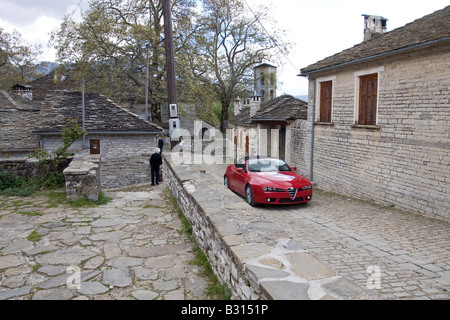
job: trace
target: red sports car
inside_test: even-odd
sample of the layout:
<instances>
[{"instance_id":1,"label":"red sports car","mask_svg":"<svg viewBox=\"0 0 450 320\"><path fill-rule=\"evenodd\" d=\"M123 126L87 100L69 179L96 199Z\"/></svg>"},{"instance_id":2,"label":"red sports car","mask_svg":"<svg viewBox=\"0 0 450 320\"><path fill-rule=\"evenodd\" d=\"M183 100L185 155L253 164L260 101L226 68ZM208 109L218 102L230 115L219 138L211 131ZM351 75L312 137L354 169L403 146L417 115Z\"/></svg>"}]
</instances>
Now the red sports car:
<instances>
[{"instance_id":1,"label":"red sports car","mask_svg":"<svg viewBox=\"0 0 450 320\"><path fill-rule=\"evenodd\" d=\"M244 196L247 202L253 206L257 203L266 204L295 204L309 202L312 197L313 190L311 182L307 179L295 172L296 167L291 167L282 160L268 157L253 156L255 157L243 157L234 165L228 166L224 176L224 184L230 189Z\"/></svg>"}]
</instances>

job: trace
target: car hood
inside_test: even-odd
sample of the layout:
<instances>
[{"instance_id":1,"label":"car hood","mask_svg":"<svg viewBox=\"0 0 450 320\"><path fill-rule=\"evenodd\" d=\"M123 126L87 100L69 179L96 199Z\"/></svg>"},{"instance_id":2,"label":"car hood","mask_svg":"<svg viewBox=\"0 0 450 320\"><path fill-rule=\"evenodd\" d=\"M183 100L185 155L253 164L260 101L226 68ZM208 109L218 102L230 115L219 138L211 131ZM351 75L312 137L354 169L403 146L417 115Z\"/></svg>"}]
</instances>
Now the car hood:
<instances>
[{"instance_id":1,"label":"car hood","mask_svg":"<svg viewBox=\"0 0 450 320\"><path fill-rule=\"evenodd\" d=\"M299 188L311 184L309 180L302 176L292 171L286 172L276 172L252 173L252 182L264 186L270 186L282 188L288 188L293 186Z\"/></svg>"}]
</instances>

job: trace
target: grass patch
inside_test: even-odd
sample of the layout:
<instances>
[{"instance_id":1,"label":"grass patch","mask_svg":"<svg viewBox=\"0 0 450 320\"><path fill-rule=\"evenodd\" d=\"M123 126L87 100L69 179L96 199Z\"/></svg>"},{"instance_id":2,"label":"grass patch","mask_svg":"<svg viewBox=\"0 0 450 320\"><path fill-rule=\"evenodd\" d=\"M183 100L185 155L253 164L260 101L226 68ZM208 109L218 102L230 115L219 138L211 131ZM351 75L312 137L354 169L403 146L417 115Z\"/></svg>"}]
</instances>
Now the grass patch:
<instances>
[{"instance_id":1,"label":"grass patch","mask_svg":"<svg viewBox=\"0 0 450 320\"><path fill-rule=\"evenodd\" d=\"M21 211L20 211L16 212L19 214L22 214L30 216L42 216L42 213L38 212Z\"/></svg>"},{"instance_id":2,"label":"grass patch","mask_svg":"<svg viewBox=\"0 0 450 320\"><path fill-rule=\"evenodd\" d=\"M231 297L231 291L227 285L220 282L217 277L214 273L207 257L197 244L194 248L195 257L190 263L193 265L203 266L203 270L202 275L208 278L210 284L207 289L207 295L212 298L218 300L229 300Z\"/></svg>"},{"instance_id":3,"label":"grass patch","mask_svg":"<svg viewBox=\"0 0 450 320\"><path fill-rule=\"evenodd\" d=\"M201 249L196 243L193 233L192 226L182 212L177 200L173 195L171 191L167 188L163 190L166 197L171 203L174 210L176 210L183 226L184 231L191 242L195 244L194 248L195 258L189 264L200 266L203 268L201 275L205 277L209 280L210 285L208 287L206 292L209 297L216 300L229 300L231 297L231 291L227 285L220 282L217 277L214 273L210 263L207 257Z\"/></svg>"},{"instance_id":4,"label":"grass patch","mask_svg":"<svg viewBox=\"0 0 450 320\"><path fill-rule=\"evenodd\" d=\"M89 199L86 197L84 197L74 201L67 201L67 197L65 192L61 192L61 190L49 192L48 197L49 198L47 202L49 207L55 207L59 205L68 205L73 208L87 207L91 207L108 204L113 198L108 197L102 192L99 193L97 201Z\"/></svg>"},{"instance_id":5,"label":"grass patch","mask_svg":"<svg viewBox=\"0 0 450 320\"><path fill-rule=\"evenodd\" d=\"M90 207L95 206L104 205L108 203L113 199L108 197L102 192L100 192L98 196L98 200L97 201L89 199L86 197L84 197L75 201L67 202L71 207L75 208L86 207Z\"/></svg>"},{"instance_id":6,"label":"grass patch","mask_svg":"<svg viewBox=\"0 0 450 320\"><path fill-rule=\"evenodd\" d=\"M30 233L30 235L26 238L30 241L40 241L42 237L42 236L38 234L36 230L35 230Z\"/></svg>"}]
</instances>

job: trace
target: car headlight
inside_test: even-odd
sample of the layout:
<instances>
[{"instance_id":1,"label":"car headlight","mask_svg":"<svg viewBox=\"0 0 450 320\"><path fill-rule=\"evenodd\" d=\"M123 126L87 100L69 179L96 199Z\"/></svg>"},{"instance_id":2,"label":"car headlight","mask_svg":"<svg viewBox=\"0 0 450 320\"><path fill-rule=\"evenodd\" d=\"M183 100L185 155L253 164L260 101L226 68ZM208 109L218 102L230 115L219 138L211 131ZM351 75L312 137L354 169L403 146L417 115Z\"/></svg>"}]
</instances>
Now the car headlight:
<instances>
[{"instance_id":1,"label":"car headlight","mask_svg":"<svg viewBox=\"0 0 450 320\"><path fill-rule=\"evenodd\" d=\"M263 187L263 190L266 192L282 192L286 191L284 189L269 187Z\"/></svg>"},{"instance_id":2,"label":"car headlight","mask_svg":"<svg viewBox=\"0 0 450 320\"><path fill-rule=\"evenodd\" d=\"M303 191L308 190L312 188L312 185L308 185L306 186L305 186L301 188L298 189L299 191Z\"/></svg>"}]
</instances>

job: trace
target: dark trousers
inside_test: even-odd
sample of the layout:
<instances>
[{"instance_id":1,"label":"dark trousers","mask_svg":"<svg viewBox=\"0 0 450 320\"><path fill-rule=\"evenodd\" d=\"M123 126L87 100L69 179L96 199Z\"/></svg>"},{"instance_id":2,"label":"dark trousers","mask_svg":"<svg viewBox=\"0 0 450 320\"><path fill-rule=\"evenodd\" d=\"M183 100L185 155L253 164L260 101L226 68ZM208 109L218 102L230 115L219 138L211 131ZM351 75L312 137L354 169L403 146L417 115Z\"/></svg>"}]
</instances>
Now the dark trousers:
<instances>
[{"instance_id":1,"label":"dark trousers","mask_svg":"<svg viewBox=\"0 0 450 320\"><path fill-rule=\"evenodd\" d=\"M151 167L151 183L152 185L159 184L159 167ZM155 180L156 177L156 182Z\"/></svg>"}]
</instances>

